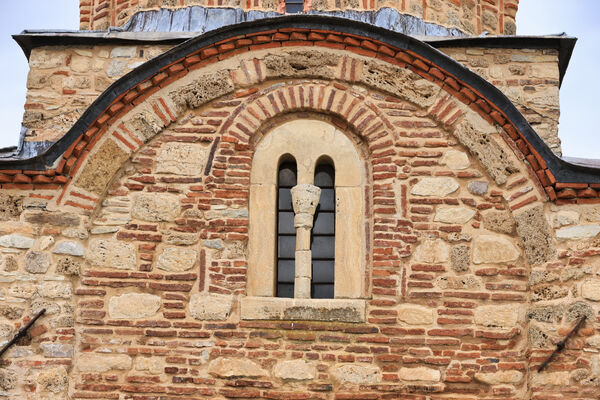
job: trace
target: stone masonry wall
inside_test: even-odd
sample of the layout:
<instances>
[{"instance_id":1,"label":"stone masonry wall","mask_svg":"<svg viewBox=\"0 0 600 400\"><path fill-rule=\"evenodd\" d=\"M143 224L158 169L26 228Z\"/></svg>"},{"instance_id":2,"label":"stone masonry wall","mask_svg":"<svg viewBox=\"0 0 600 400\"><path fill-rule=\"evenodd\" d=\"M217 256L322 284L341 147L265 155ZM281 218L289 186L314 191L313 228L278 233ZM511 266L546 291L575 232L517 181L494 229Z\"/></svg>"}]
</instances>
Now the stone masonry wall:
<instances>
[{"instance_id":1,"label":"stone masonry wall","mask_svg":"<svg viewBox=\"0 0 600 400\"><path fill-rule=\"evenodd\" d=\"M26 340L11 350L0 369L0 386L8 398L136 399L245 398L296 399L525 399L590 399L598 397L598 286L600 207L563 199L550 203L524 158L502 127L460 102L455 94L412 70L345 50L292 48L258 50L194 68L168 78L166 72L152 81L156 88L107 126L83 164L72 165L72 178L56 184L20 183L2 184L0 233L1 275L0 333L6 338L41 307L49 309ZM346 133L363 152L368 173L364 208L369 222L366 322L242 319L240 304L246 292L248 229L248 208L275 206L249 204L250 171L254 149L273 127L292 119L320 119ZM535 370L583 314L589 319L543 374Z\"/></svg>"},{"instance_id":2,"label":"stone masonry wall","mask_svg":"<svg viewBox=\"0 0 600 400\"><path fill-rule=\"evenodd\" d=\"M55 141L64 135L82 113L110 84L142 63L169 49L172 46L105 46L59 48L45 47L34 49L31 54L23 125L29 129L25 138L29 141ZM443 52L470 68L502 90L524 115L540 136L556 154L561 154L560 141L558 137L559 99L559 85L558 56L555 50L456 48L441 48Z\"/></svg>"},{"instance_id":3,"label":"stone masonry wall","mask_svg":"<svg viewBox=\"0 0 600 400\"><path fill-rule=\"evenodd\" d=\"M403 13L421 18L425 21L435 23L450 28L456 28L468 34L477 35L485 31L494 34L503 34L514 35L516 31L515 19L518 7L518 0L379 0L334 0L307 0L304 4L304 10L375 10L384 7L394 8ZM246 10L259 9L257 10L284 12L286 2L277 0L120 0L80 0L80 30L106 30L110 26L122 26L138 11L199 5L208 7L219 6L242 8Z\"/></svg>"}]
</instances>

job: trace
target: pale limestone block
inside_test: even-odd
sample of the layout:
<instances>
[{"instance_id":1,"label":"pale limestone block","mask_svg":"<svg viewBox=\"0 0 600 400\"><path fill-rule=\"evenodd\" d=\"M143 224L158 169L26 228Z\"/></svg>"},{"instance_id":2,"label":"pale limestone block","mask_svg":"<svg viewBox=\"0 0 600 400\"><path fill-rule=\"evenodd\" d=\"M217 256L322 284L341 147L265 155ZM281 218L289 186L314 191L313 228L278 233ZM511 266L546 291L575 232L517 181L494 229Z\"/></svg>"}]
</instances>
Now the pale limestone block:
<instances>
[{"instance_id":1,"label":"pale limestone block","mask_svg":"<svg viewBox=\"0 0 600 400\"><path fill-rule=\"evenodd\" d=\"M579 213L575 211L563 210L552 214L552 218L551 219L553 228L559 228L563 226L571 225L575 225L579 223L580 217Z\"/></svg>"},{"instance_id":2,"label":"pale limestone block","mask_svg":"<svg viewBox=\"0 0 600 400\"><path fill-rule=\"evenodd\" d=\"M586 299L594 301L600 301L600 279L591 279L584 282L581 287L581 295Z\"/></svg>"},{"instance_id":3,"label":"pale limestone block","mask_svg":"<svg viewBox=\"0 0 600 400\"><path fill-rule=\"evenodd\" d=\"M74 354L74 349L72 344L60 343L45 342L45 343L40 344L40 349L44 357L51 358L72 358Z\"/></svg>"},{"instance_id":4,"label":"pale limestone block","mask_svg":"<svg viewBox=\"0 0 600 400\"><path fill-rule=\"evenodd\" d=\"M519 371L510 370L508 371L500 371L492 373L476 373L474 377L477 381L488 384L492 385L503 384L517 384L521 382L523 378L523 373Z\"/></svg>"},{"instance_id":5,"label":"pale limestone block","mask_svg":"<svg viewBox=\"0 0 600 400\"><path fill-rule=\"evenodd\" d=\"M539 387L554 386L569 386L570 382L570 372L566 371L554 372L550 372L544 371L541 373L533 374L532 378L532 384Z\"/></svg>"},{"instance_id":6,"label":"pale limestone block","mask_svg":"<svg viewBox=\"0 0 600 400\"><path fill-rule=\"evenodd\" d=\"M286 360L277 362L273 368L273 375L278 378L285 380L311 380L315 378L317 374L317 370L314 365L303 360L297 359L299 360Z\"/></svg>"},{"instance_id":7,"label":"pale limestone block","mask_svg":"<svg viewBox=\"0 0 600 400\"><path fill-rule=\"evenodd\" d=\"M178 196L169 194L144 193L140 193L135 196L133 207L132 206L131 215L137 219L153 222L167 222L174 221L180 213L180 204Z\"/></svg>"},{"instance_id":8,"label":"pale limestone block","mask_svg":"<svg viewBox=\"0 0 600 400\"><path fill-rule=\"evenodd\" d=\"M490 306L481 306L476 309L474 315L474 322L478 325L487 327L506 328L511 328L517 325L519 314L519 310L517 306L512 305Z\"/></svg>"},{"instance_id":9,"label":"pale limestone block","mask_svg":"<svg viewBox=\"0 0 600 400\"><path fill-rule=\"evenodd\" d=\"M54 246L53 253L58 254L70 255L78 257L83 257L85 254L85 250L81 244L77 242L71 241L61 241Z\"/></svg>"},{"instance_id":10,"label":"pale limestone block","mask_svg":"<svg viewBox=\"0 0 600 400\"><path fill-rule=\"evenodd\" d=\"M137 48L136 46L117 46L119 47L114 47L110 52L110 58L132 58L136 56L136 52Z\"/></svg>"},{"instance_id":11,"label":"pale limestone block","mask_svg":"<svg viewBox=\"0 0 600 400\"><path fill-rule=\"evenodd\" d=\"M592 238L597 236L600 231L600 225L596 224L592 224L590 225L578 225L565 228L558 229L556 232L556 236L558 240L580 240Z\"/></svg>"},{"instance_id":12,"label":"pale limestone block","mask_svg":"<svg viewBox=\"0 0 600 400\"><path fill-rule=\"evenodd\" d=\"M90 57L86 57L78 55L74 55L71 59L70 66L71 70L75 72L82 73L90 72L92 59Z\"/></svg>"},{"instance_id":13,"label":"pale limestone block","mask_svg":"<svg viewBox=\"0 0 600 400\"><path fill-rule=\"evenodd\" d=\"M48 253L32 251L27 251L25 258L25 267L26 271L31 273L38 274L43 274L47 271L50 266L51 261Z\"/></svg>"},{"instance_id":14,"label":"pale limestone block","mask_svg":"<svg viewBox=\"0 0 600 400\"><path fill-rule=\"evenodd\" d=\"M143 371L149 374L154 375L158 375L164 373L165 362L164 358L158 357L136 357L135 360L135 371Z\"/></svg>"},{"instance_id":15,"label":"pale limestone block","mask_svg":"<svg viewBox=\"0 0 600 400\"><path fill-rule=\"evenodd\" d=\"M55 299L59 299L60 298L64 299L68 299L72 297L72 282L58 282L50 281L48 282L43 282L40 286L38 290L39 295L43 297Z\"/></svg>"},{"instance_id":16,"label":"pale limestone block","mask_svg":"<svg viewBox=\"0 0 600 400\"><path fill-rule=\"evenodd\" d=\"M333 321L358 323L366 321L366 301L358 299L300 299L268 297L241 297L241 318L245 320L308 320L333 322Z\"/></svg>"},{"instance_id":17,"label":"pale limestone block","mask_svg":"<svg viewBox=\"0 0 600 400\"><path fill-rule=\"evenodd\" d=\"M60 366L56 368L45 368L37 375L36 380L40 386L42 392L60 393L68 388L68 377L67 372L64 366Z\"/></svg>"},{"instance_id":18,"label":"pale limestone block","mask_svg":"<svg viewBox=\"0 0 600 400\"><path fill-rule=\"evenodd\" d=\"M176 247L169 247L164 249L162 253L159 256L156 264L159 269L171 272L181 272L186 271L192 268L196 262L197 257L197 253L195 250Z\"/></svg>"},{"instance_id":19,"label":"pale limestone block","mask_svg":"<svg viewBox=\"0 0 600 400\"><path fill-rule=\"evenodd\" d=\"M429 263L440 263L447 262L449 259L450 246L442 239L426 239L420 244L416 248L413 255L414 260L418 262Z\"/></svg>"},{"instance_id":20,"label":"pale limestone block","mask_svg":"<svg viewBox=\"0 0 600 400\"><path fill-rule=\"evenodd\" d=\"M375 384L381 381L381 372L379 368L373 365L349 364L345 364L343 365L334 367L330 370L332 375L339 381L343 383L360 384Z\"/></svg>"},{"instance_id":21,"label":"pale limestone block","mask_svg":"<svg viewBox=\"0 0 600 400\"><path fill-rule=\"evenodd\" d=\"M29 63L31 68L39 69L43 69L54 68L64 65L66 59L67 53L63 50L58 51L56 50L48 50L44 48L36 48L38 49L33 49L29 58Z\"/></svg>"},{"instance_id":22,"label":"pale limestone block","mask_svg":"<svg viewBox=\"0 0 600 400\"><path fill-rule=\"evenodd\" d=\"M483 286L481 279L473 275L463 275L457 276L446 275L436 278L436 286L442 289L469 290L474 290L479 289Z\"/></svg>"},{"instance_id":23,"label":"pale limestone block","mask_svg":"<svg viewBox=\"0 0 600 400\"><path fill-rule=\"evenodd\" d=\"M229 379L245 377L248 378L256 378L268 376L267 372L254 362L246 359L230 358L223 357L212 360L209 364L208 369L208 373L213 376L220 378Z\"/></svg>"},{"instance_id":24,"label":"pale limestone block","mask_svg":"<svg viewBox=\"0 0 600 400\"><path fill-rule=\"evenodd\" d=\"M445 152L440 161L441 164L445 165L449 168L455 170L462 170L466 169L470 166L470 162L469 158L467 154L461 151L455 150L449 150Z\"/></svg>"},{"instance_id":25,"label":"pale limestone block","mask_svg":"<svg viewBox=\"0 0 600 400\"><path fill-rule=\"evenodd\" d=\"M118 296L114 296L110 298L108 306L109 317L117 319L133 319L151 317L157 313L161 304L161 298L155 295L140 293L129 293Z\"/></svg>"},{"instance_id":26,"label":"pale limestone block","mask_svg":"<svg viewBox=\"0 0 600 400\"><path fill-rule=\"evenodd\" d=\"M80 354L76 362L77 367L80 372L106 372L112 370L130 370L132 366L132 359L130 356L123 354L107 354L85 353L78 353Z\"/></svg>"},{"instance_id":27,"label":"pale limestone block","mask_svg":"<svg viewBox=\"0 0 600 400\"><path fill-rule=\"evenodd\" d=\"M398 320L411 325L431 325L434 321L434 313L433 309L426 307L418 305L408 304L402 304L397 308L398 316Z\"/></svg>"},{"instance_id":28,"label":"pale limestone block","mask_svg":"<svg viewBox=\"0 0 600 400\"><path fill-rule=\"evenodd\" d=\"M499 263L515 261L519 258L520 252L510 240L501 236L493 235L482 235L474 237L472 247L473 263L477 264L490 263Z\"/></svg>"},{"instance_id":29,"label":"pale limestone block","mask_svg":"<svg viewBox=\"0 0 600 400\"><path fill-rule=\"evenodd\" d=\"M276 184L265 185L259 184L252 184L250 190L249 249L247 279L247 292L249 296L264 296L269 297L275 295L275 276L276 271L274 254L276 250L276 211L274 204L276 197Z\"/></svg>"},{"instance_id":30,"label":"pale limestone block","mask_svg":"<svg viewBox=\"0 0 600 400\"><path fill-rule=\"evenodd\" d=\"M418 183L413 186L410 193L413 195L426 197L430 196L439 197L444 197L458 190L459 186L457 182L454 178L444 177L426 177L420 179Z\"/></svg>"},{"instance_id":31,"label":"pale limestone block","mask_svg":"<svg viewBox=\"0 0 600 400\"><path fill-rule=\"evenodd\" d=\"M204 294L196 293L191 296L189 303L189 309L192 317L199 320L226 320L229 316L231 312L233 304L233 298L230 296L215 294Z\"/></svg>"},{"instance_id":32,"label":"pale limestone block","mask_svg":"<svg viewBox=\"0 0 600 400\"><path fill-rule=\"evenodd\" d=\"M129 270L135 269L137 260L137 256L135 247L133 244L124 242L114 239L92 239L89 245L87 255L87 261L93 266L107 268L111 268Z\"/></svg>"},{"instance_id":33,"label":"pale limestone block","mask_svg":"<svg viewBox=\"0 0 600 400\"><path fill-rule=\"evenodd\" d=\"M336 279L334 289L336 298L354 298L366 296L365 280L366 260L365 253L365 239L363 233L365 228L364 213L364 192L361 187L338 187L336 191L336 209L335 230L336 234L335 247L335 259L334 270ZM348 243L353 243L349 247Z\"/></svg>"},{"instance_id":34,"label":"pale limestone block","mask_svg":"<svg viewBox=\"0 0 600 400\"><path fill-rule=\"evenodd\" d=\"M434 218L434 222L439 222L453 224L464 224L468 222L475 215L476 211L472 209L465 207L451 207L441 206L436 209L436 212Z\"/></svg>"},{"instance_id":35,"label":"pale limestone block","mask_svg":"<svg viewBox=\"0 0 600 400\"><path fill-rule=\"evenodd\" d=\"M31 238L25 237L18 234L10 234L8 235L0 236L0 247L4 247L24 249L28 249L33 247L35 240Z\"/></svg>"},{"instance_id":36,"label":"pale limestone block","mask_svg":"<svg viewBox=\"0 0 600 400\"><path fill-rule=\"evenodd\" d=\"M399 371L399 379L406 381L430 381L437 382L441 380L441 375L440 371L435 369L424 367L410 368L402 367Z\"/></svg>"},{"instance_id":37,"label":"pale limestone block","mask_svg":"<svg viewBox=\"0 0 600 400\"><path fill-rule=\"evenodd\" d=\"M208 149L199 144L179 143L172 143L171 142L163 145L156 161L156 173L169 173L187 176L193 176L202 175L208 154Z\"/></svg>"},{"instance_id":38,"label":"pale limestone block","mask_svg":"<svg viewBox=\"0 0 600 400\"><path fill-rule=\"evenodd\" d=\"M558 63L536 63L531 66L531 76L536 78L547 79L559 79L559 74Z\"/></svg>"}]
</instances>

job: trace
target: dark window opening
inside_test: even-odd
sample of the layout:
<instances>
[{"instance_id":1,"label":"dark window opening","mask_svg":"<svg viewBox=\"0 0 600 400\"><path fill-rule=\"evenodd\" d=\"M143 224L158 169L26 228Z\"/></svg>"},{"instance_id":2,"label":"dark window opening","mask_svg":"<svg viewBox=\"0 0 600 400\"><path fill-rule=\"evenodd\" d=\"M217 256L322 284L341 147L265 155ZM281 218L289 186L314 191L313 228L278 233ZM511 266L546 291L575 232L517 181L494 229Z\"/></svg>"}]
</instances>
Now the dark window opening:
<instances>
[{"instance_id":1,"label":"dark window opening","mask_svg":"<svg viewBox=\"0 0 600 400\"><path fill-rule=\"evenodd\" d=\"M319 164L315 170L314 185L321 188L320 200L315 213L314 223L311 237L312 267L311 298L334 298L334 264L335 242L335 172L334 167L328 164Z\"/></svg>"},{"instance_id":2,"label":"dark window opening","mask_svg":"<svg viewBox=\"0 0 600 400\"><path fill-rule=\"evenodd\" d=\"M295 271L294 267L295 259L296 233L294 226L294 213L292 203L291 190L297 183L297 172L296 161L282 163L279 167L278 174L277 213L277 279L276 296L294 298L294 292Z\"/></svg>"},{"instance_id":3,"label":"dark window opening","mask_svg":"<svg viewBox=\"0 0 600 400\"><path fill-rule=\"evenodd\" d=\"M285 3L286 8L285 11L287 13L301 13L303 10L303 0L286 0Z\"/></svg>"}]
</instances>

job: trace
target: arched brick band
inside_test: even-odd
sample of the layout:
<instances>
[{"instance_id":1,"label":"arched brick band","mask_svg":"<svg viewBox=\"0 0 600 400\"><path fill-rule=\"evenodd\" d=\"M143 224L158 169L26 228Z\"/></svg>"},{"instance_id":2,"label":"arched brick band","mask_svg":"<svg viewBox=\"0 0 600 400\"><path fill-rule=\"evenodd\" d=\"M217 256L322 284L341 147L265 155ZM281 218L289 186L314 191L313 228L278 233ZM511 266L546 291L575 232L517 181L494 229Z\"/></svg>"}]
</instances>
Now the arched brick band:
<instances>
[{"instance_id":1,"label":"arched brick band","mask_svg":"<svg viewBox=\"0 0 600 400\"><path fill-rule=\"evenodd\" d=\"M502 126L513 144L528 162L550 198L559 202L600 202L596 189L600 189L600 173L598 169L579 166L568 163L555 156L512 103L495 87L457 62L428 45L416 39L360 23L329 17L288 16L274 19L257 21L224 28L190 40L139 67L110 86L86 111L69 132L43 154L31 159L0 163L0 183L4 188L29 186L43 188L66 183L73 172L112 123L160 89L182 78L191 71L245 52L270 48L294 46L314 46L344 50L406 68L441 87L456 99L467 105L490 123ZM47 169L47 165L52 165L62 156L56 169Z\"/></svg>"}]
</instances>

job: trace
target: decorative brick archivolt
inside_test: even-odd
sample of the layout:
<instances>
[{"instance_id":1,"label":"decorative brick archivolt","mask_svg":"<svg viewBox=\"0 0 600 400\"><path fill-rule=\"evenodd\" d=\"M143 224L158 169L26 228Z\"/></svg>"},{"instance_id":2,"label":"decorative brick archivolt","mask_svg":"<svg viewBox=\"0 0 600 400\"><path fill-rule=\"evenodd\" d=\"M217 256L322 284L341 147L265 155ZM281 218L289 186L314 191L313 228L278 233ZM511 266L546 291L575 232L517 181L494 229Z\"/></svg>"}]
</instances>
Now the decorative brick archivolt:
<instances>
[{"instance_id":1,"label":"decorative brick archivolt","mask_svg":"<svg viewBox=\"0 0 600 400\"><path fill-rule=\"evenodd\" d=\"M155 133L176 120L182 104L175 104L166 93L173 91L172 84L180 85L199 69L214 70L217 64L224 65L243 53L266 51L277 48L290 50L295 47L338 51L367 62L355 64L341 64L338 79L352 82L357 66L381 63L400 70L406 69L441 89L449 95L445 102L438 103L439 107L429 110L450 126L466 111L475 112L491 125L497 126L504 140L521 160L525 161L531 173L550 199L558 204L600 202L596 189L600 189L600 176L594 169L575 166L558 159L539 138L515 107L495 88L454 61L425 44L414 39L355 23L328 18L312 17L308 20L298 16L281 18L273 21L259 21L234 28L226 28L186 42L134 71L115 83L97 100L68 133L45 153L34 159L1 163L0 183L4 189L32 189L51 192L62 189L62 194L53 197L63 205L68 201L90 211L98 197L93 195L93 191L73 195L82 202L64 196L65 190L92 154L101 150L106 154L112 154L110 147L116 146L105 141L110 137L125 154L117 154L122 158L138 148L149 137L139 137L123 122L141 107L146 107L145 113L153 114ZM253 83L234 76L229 87L221 87L216 94L221 96ZM223 82L222 76L213 74L207 78L205 83ZM100 176L107 176L117 171L106 170ZM403 89L392 85L387 91ZM199 100L205 102L217 97L213 97ZM469 143L468 134L464 140Z\"/></svg>"}]
</instances>

